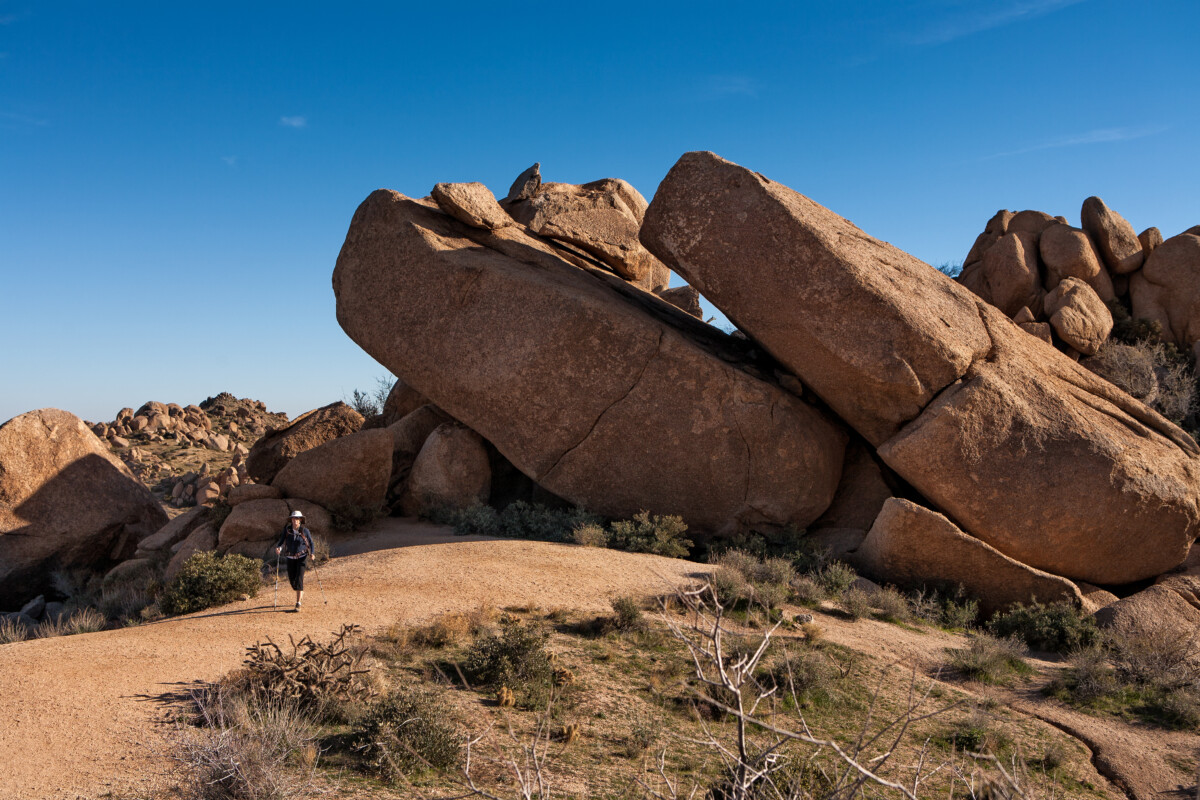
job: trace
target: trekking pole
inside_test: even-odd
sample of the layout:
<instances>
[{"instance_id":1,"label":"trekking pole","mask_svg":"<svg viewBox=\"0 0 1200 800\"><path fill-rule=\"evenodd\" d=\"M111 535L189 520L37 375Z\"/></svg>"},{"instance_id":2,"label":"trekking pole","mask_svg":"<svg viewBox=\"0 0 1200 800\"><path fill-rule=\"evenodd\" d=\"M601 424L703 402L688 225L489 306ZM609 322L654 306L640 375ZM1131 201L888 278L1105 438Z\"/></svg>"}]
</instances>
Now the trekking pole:
<instances>
[{"instance_id":1,"label":"trekking pole","mask_svg":"<svg viewBox=\"0 0 1200 800\"><path fill-rule=\"evenodd\" d=\"M313 575L317 578L318 584L322 594L324 605L328 604L327 598L323 587L323 583L316 568L316 557L314 553L313 558Z\"/></svg>"},{"instance_id":2,"label":"trekking pole","mask_svg":"<svg viewBox=\"0 0 1200 800\"><path fill-rule=\"evenodd\" d=\"M279 563L280 555L277 551L277 557L275 573L275 582L273 606L274 610L277 610L278 587L279 579Z\"/></svg>"}]
</instances>

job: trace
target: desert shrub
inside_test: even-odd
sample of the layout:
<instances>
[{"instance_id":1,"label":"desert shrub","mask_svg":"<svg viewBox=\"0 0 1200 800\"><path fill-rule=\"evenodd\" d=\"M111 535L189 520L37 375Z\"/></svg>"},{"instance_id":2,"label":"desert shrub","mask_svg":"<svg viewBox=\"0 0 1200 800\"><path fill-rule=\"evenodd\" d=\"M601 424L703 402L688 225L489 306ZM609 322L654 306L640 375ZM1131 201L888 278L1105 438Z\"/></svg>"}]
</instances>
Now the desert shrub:
<instances>
[{"instance_id":1,"label":"desert shrub","mask_svg":"<svg viewBox=\"0 0 1200 800\"><path fill-rule=\"evenodd\" d=\"M458 535L473 535L498 536L500 532L499 523L499 513L492 507L482 504L477 504L464 509L449 508L436 510L429 515L431 521L441 524L448 524L453 526Z\"/></svg>"},{"instance_id":2,"label":"desert shrub","mask_svg":"<svg viewBox=\"0 0 1200 800\"><path fill-rule=\"evenodd\" d=\"M1165 626L1156 626L1143 631L1110 634L1108 638L1112 660L1119 680L1124 684L1149 686L1166 692L1200 685L1200 633L1182 637Z\"/></svg>"},{"instance_id":3,"label":"desert shrub","mask_svg":"<svg viewBox=\"0 0 1200 800\"><path fill-rule=\"evenodd\" d=\"M646 511L641 511L631 520L620 520L612 522L610 545L615 548L635 552L643 552L678 558L686 557L693 545L692 541L685 537L687 526L680 516L670 516L652 515Z\"/></svg>"},{"instance_id":4,"label":"desert shrub","mask_svg":"<svg viewBox=\"0 0 1200 800\"><path fill-rule=\"evenodd\" d=\"M1104 344L1096 355L1082 361L1084 366L1148 405L1173 422L1180 425L1196 408L1196 377L1186 357L1172 345L1161 341L1157 323L1152 323L1120 336L1115 325L1113 338Z\"/></svg>"},{"instance_id":5,"label":"desert shrub","mask_svg":"<svg viewBox=\"0 0 1200 800\"><path fill-rule=\"evenodd\" d=\"M968 678L983 683L1001 683L1018 674L1027 674L1033 670L1024 660L1021 643L1013 638L999 638L981 632L970 637L966 647L950 650L949 664Z\"/></svg>"},{"instance_id":6,"label":"desert shrub","mask_svg":"<svg viewBox=\"0 0 1200 800\"><path fill-rule=\"evenodd\" d=\"M853 568L840 561L833 561L824 565L813 575L826 594L833 598L838 598L843 595L858 576Z\"/></svg>"},{"instance_id":7,"label":"desert shrub","mask_svg":"<svg viewBox=\"0 0 1200 800\"><path fill-rule=\"evenodd\" d=\"M232 512L233 508L225 498L220 498L213 503L206 516L206 522L212 526L214 530L219 530Z\"/></svg>"},{"instance_id":8,"label":"desert shrub","mask_svg":"<svg viewBox=\"0 0 1200 800\"><path fill-rule=\"evenodd\" d=\"M200 727L180 727L171 756L183 768L185 796L199 800L282 800L309 796L319 753L309 718L292 705L259 704L248 699L225 696L201 707Z\"/></svg>"},{"instance_id":9,"label":"desert shrub","mask_svg":"<svg viewBox=\"0 0 1200 800\"><path fill-rule=\"evenodd\" d=\"M780 688L781 697L794 698L801 707L828 702L834 695L836 685L842 673L826 654L817 649L801 648L783 652L769 663L767 671L769 677L766 686L772 682Z\"/></svg>"},{"instance_id":10,"label":"desert shrub","mask_svg":"<svg viewBox=\"0 0 1200 800\"><path fill-rule=\"evenodd\" d=\"M1071 654L1068 660L1069 666L1065 674L1051 686L1051 691L1057 693L1061 688L1075 703L1086 704L1092 703L1117 691L1118 684L1104 651L1098 648L1090 648Z\"/></svg>"},{"instance_id":11,"label":"desert shrub","mask_svg":"<svg viewBox=\"0 0 1200 800\"><path fill-rule=\"evenodd\" d=\"M832 551L812 538L800 537L788 555L791 559L794 570L799 573L813 575L819 574L826 566L833 562Z\"/></svg>"},{"instance_id":12,"label":"desert shrub","mask_svg":"<svg viewBox=\"0 0 1200 800\"><path fill-rule=\"evenodd\" d=\"M770 609L778 608L788 600L792 593L792 581L796 576L789 559L775 557L761 558L745 551L732 549L715 556L716 570L712 573L711 582L718 599L725 605L731 607L756 603Z\"/></svg>"},{"instance_id":13,"label":"desert shrub","mask_svg":"<svg viewBox=\"0 0 1200 800\"><path fill-rule=\"evenodd\" d=\"M843 610L851 619L856 621L870 615L873 604L873 597L861 588L849 588L841 594L840 603Z\"/></svg>"},{"instance_id":14,"label":"desert shrub","mask_svg":"<svg viewBox=\"0 0 1200 800\"><path fill-rule=\"evenodd\" d=\"M825 596L825 591L819 582L808 575L796 575L789 583L793 600L800 604L813 606L820 602Z\"/></svg>"},{"instance_id":15,"label":"desert shrub","mask_svg":"<svg viewBox=\"0 0 1200 800\"><path fill-rule=\"evenodd\" d=\"M625 753L627 757L632 758L638 757L654 746L658 739L661 726L654 720L640 716L635 721L625 741Z\"/></svg>"},{"instance_id":16,"label":"desert shrub","mask_svg":"<svg viewBox=\"0 0 1200 800\"><path fill-rule=\"evenodd\" d=\"M159 602L162 611L169 615L183 614L230 602L244 594L252 596L256 595L262 583L259 561L235 554L228 554L222 557L211 551L196 552L186 560L179 572L167 587Z\"/></svg>"},{"instance_id":17,"label":"desert shrub","mask_svg":"<svg viewBox=\"0 0 1200 800\"><path fill-rule=\"evenodd\" d=\"M493 688L507 687L520 697L522 706L539 708L548 700L553 679L553 667L545 646L549 634L536 627L524 624L512 617L503 617L499 634L478 637L462 664L467 676Z\"/></svg>"},{"instance_id":18,"label":"desert shrub","mask_svg":"<svg viewBox=\"0 0 1200 800\"><path fill-rule=\"evenodd\" d=\"M126 582L103 589L98 601L99 610L108 619L118 621L140 618L142 610L153 603L161 585L156 579L149 579L139 582Z\"/></svg>"},{"instance_id":19,"label":"desert shrub","mask_svg":"<svg viewBox=\"0 0 1200 800\"><path fill-rule=\"evenodd\" d=\"M1165 693L1159 703L1159 712L1164 722L1173 727L1189 730L1200 730L1200 691L1195 687L1190 687L1171 690Z\"/></svg>"},{"instance_id":20,"label":"desert shrub","mask_svg":"<svg viewBox=\"0 0 1200 800\"><path fill-rule=\"evenodd\" d=\"M988 624L990 631L1000 638L1019 637L1029 648L1060 653L1067 653L1096 646L1100 640L1099 631L1093 618L1075 607L1070 601L1063 600L1045 604L1035 602L1030 605L1017 604L1005 612L997 613Z\"/></svg>"},{"instance_id":21,"label":"desert shrub","mask_svg":"<svg viewBox=\"0 0 1200 800\"><path fill-rule=\"evenodd\" d=\"M23 624L16 620L6 617L0 617L0 644L6 644L23 641L29 636L29 632Z\"/></svg>"},{"instance_id":22,"label":"desert shrub","mask_svg":"<svg viewBox=\"0 0 1200 800\"><path fill-rule=\"evenodd\" d=\"M361 721L357 737L357 747L367 760L368 765L386 779L397 783L404 777L430 769L446 771L455 768L461 759L462 742L453 725L446 721L447 711L444 699L434 692L404 689L393 692L371 705Z\"/></svg>"},{"instance_id":23,"label":"desert shrub","mask_svg":"<svg viewBox=\"0 0 1200 800\"><path fill-rule=\"evenodd\" d=\"M967 717L953 724L941 733L931 738L934 743L946 748L961 751L996 755L1009 748L1012 743L1011 737L995 724L994 718L976 706ZM991 793L980 797L992 797Z\"/></svg>"},{"instance_id":24,"label":"desert shrub","mask_svg":"<svg viewBox=\"0 0 1200 800\"><path fill-rule=\"evenodd\" d=\"M96 609L91 607L77 609L64 619L60 617L57 621L52 621L60 626L61 635L71 635L96 632L104 630L107 626L108 622L104 615Z\"/></svg>"},{"instance_id":25,"label":"desert shrub","mask_svg":"<svg viewBox=\"0 0 1200 800\"><path fill-rule=\"evenodd\" d=\"M909 597L910 609L915 617L931 624L954 630L966 630L974 627L978 617L978 601L967 597L962 585L942 591L923 587L912 592Z\"/></svg>"},{"instance_id":26,"label":"desert shrub","mask_svg":"<svg viewBox=\"0 0 1200 800\"><path fill-rule=\"evenodd\" d=\"M618 631L634 631L643 629L646 625L643 613L639 604L634 598L627 596L621 596L613 599L611 604L614 612L613 625Z\"/></svg>"},{"instance_id":27,"label":"desert shrub","mask_svg":"<svg viewBox=\"0 0 1200 800\"><path fill-rule=\"evenodd\" d=\"M603 548L608 546L609 535L601 525L595 524L586 524L576 527L572 532L572 538L575 543L586 546Z\"/></svg>"},{"instance_id":28,"label":"desert shrub","mask_svg":"<svg viewBox=\"0 0 1200 800\"><path fill-rule=\"evenodd\" d=\"M908 598L893 586L885 586L873 595L871 599L872 606L876 609L879 617L885 620L893 622L908 622L914 617Z\"/></svg>"},{"instance_id":29,"label":"desert shrub","mask_svg":"<svg viewBox=\"0 0 1200 800\"><path fill-rule=\"evenodd\" d=\"M780 530L773 530L767 533L759 531L751 531L747 533L739 533L709 545L709 556L712 561L725 550L738 550L748 553L761 560L772 558L792 558L798 553L805 552L815 546L804 529L789 525Z\"/></svg>"},{"instance_id":30,"label":"desert shrub","mask_svg":"<svg viewBox=\"0 0 1200 800\"><path fill-rule=\"evenodd\" d=\"M513 538L520 538L554 542L571 542L574 529L583 525L601 523L600 518L579 508L563 509L552 508L542 505L518 501L511 504L498 514L498 535Z\"/></svg>"}]
</instances>

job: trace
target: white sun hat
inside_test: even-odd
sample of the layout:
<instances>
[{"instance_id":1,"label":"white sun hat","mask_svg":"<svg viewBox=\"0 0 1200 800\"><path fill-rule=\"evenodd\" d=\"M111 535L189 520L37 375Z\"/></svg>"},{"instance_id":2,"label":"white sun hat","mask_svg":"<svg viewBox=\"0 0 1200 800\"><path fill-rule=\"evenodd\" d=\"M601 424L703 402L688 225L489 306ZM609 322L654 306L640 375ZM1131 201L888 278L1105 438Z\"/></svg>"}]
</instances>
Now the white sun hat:
<instances>
[{"instance_id":1,"label":"white sun hat","mask_svg":"<svg viewBox=\"0 0 1200 800\"><path fill-rule=\"evenodd\" d=\"M296 510L291 513L289 518L304 518L303 512Z\"/></svg>"}]
</instances>

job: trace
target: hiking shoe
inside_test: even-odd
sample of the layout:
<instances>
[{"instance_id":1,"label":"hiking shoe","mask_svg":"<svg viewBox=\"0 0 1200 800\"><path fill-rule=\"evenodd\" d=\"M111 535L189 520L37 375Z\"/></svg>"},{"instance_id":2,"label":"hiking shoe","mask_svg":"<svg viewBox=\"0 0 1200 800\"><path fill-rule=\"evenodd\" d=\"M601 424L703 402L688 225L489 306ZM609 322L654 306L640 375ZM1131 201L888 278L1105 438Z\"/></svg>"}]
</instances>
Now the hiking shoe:
<instances>
[{"instance_id":1,"label":"hiking shoe","mask_svg":"<svg viewBox=\"0 0 1200 800\"><path fill-rule=\"evenodd\" d=\"M295 613L296 612L300 612L301 610L301 604L297 603L294 608Z\"/></svg>"}]
</instances>

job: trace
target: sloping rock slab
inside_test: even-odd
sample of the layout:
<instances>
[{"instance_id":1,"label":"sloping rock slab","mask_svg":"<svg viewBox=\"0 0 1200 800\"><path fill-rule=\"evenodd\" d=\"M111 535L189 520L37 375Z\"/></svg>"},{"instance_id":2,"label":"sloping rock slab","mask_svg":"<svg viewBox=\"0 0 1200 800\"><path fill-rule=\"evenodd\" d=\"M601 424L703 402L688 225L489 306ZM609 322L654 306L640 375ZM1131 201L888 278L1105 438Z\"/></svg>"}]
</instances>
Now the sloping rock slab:
<instances>
[{"instance_id":1,"label":"sloping rock slab","mask_svg":"<svg viewBox=\"0 0 1200 800\"><path fill-rule=\"evenodd\" d=\"M1180 563L1200 529L1200 452L1191 438L1157 414L1055 351L1036 342L993 307L926 264L860 231L849 222L790 189L708 152L685 154L663 181L646 215L642 241L811 388L876 447L883 461L972 535L1017 560L1044 571L1101 584L1118 584L1155 576Z\"/></svg>"},{"instance_id":2,"label":"sloping rock slab","mask_svg":"<svg viewBox=\"0 0 1200 800\"><path fill-rule=\"evenodd\" d=\"M271 485L282 491L285 497L307 499L324 507L351 516L378 511L383 505L388 487L392 464L393 437L386 429L375 429L362 431L337 438L299 454L281 469Z\"/></svg>"},{"instance_id":3,"label":"sloping rock slab","mask_svg":"<svg viewBox=\"0 0 1200 800\"><path fill-rule=\"evenodd\" d=\"M892 498L887 501L855 555L855 560L863 570L878 580L910 585L961 584L969 595L979 599L981 612L986 617L1015 603L1044 602L1066 599L1083 602L1078 588L1068 580L1032 568L1012 559L981 541L964 533L945 516L904 499Z\"/></svg>"},{"instance_id":4,"label":"sloping rock slab","mask_svg":"<svg viewBox=\"0 0 1200 800\"><path fill-rule=\"evenodd\" d=\"M298 454L339 437L354 433L362 428L365 418L345 403L339 401L304 414L282 429L269 429L251 448L246 458L247 473L258 483L269 484L286 464Z\"/></svg>"},{"instance_id":5,"label":"sloping rock slab","mask_svg":"<svg viewBox=\"0 0 1200 800\"><path fill-rule=\"evenodd\" d=\"M698 532L732 531L759 524L809 524L829 505L840 474L846 435L837 423L776 385L740 367L739 343L603 271L571 266L549 245L516 226L489 232L466 226L426 204L383 189L369 196L355 214L333 276L339 324L360 346L433 403L486 438L520 470L553 493L600 513L623 518L644 509L663 514L680 514Z\"/></svg>"}]
</instances>

